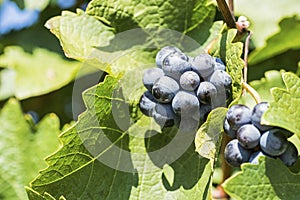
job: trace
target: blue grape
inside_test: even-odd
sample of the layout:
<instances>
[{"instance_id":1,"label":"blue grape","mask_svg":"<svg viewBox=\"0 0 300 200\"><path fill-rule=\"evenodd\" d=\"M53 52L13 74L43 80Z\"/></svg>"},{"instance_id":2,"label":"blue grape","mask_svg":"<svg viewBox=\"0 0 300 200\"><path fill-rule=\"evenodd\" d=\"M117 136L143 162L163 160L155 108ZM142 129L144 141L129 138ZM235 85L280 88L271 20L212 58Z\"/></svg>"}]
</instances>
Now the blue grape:
<instances>
[{"instance_id":1,"label":"blue grape","mask_svg":"<svg viewBox=\"0 0 300 200\"><path fill-rule=\"evenodd\" d=\"M161 77L164 76L163 70L159 68L149 68L145 70L144 71L142 80L145 87L150 91L152 91L152 88L156 80L157 80Z\"/></svg>"},{"instance_id":2,"label":"blue grape","mask_svg":"<svg viewBox=\"0 0 300 200\"><path fill-rule=\"evenodd\" d=\"M162 76L155 82L152 88L152 93L155 98L158 102L164 103L168 103L171 102L176 93L178 92L180 88L177 82L173 79L167 76Z\"/></svg>"},{"instance_id":3,"label":"blue grape","mask_svg":"<svg viewBox=\"0 0 300 200\"><path fill-rule=\"evenodd\" d=\"M296 162L298 159L298 151L295 145L289 141L288 142L287 148L283 154L279 156L279 158L285 165L289 167L296 163Z\"/></svg>"},{"instance_id":4,"label":"blue grape","mask_svg":"<svg viewBox=\"0 0 300 200\"><path fill-rule=\"evenodd\" d=\"M228 164L234 167L239 167L242 163L250 161L249 160L250 156L252 153L252 151L244 148L240 145L237 139L232 139L226 146L224 152L224 157Z\"/></svg>"},{"instance_id":5,"label":"blue grape","mask_svg":"<svg viewBox=\"0 0 300 200\"><path fill-rule=\"evenodd\" d=\"M285 150L287 149L288 143L287 139L284 134L283 134L278 130L280 129L271 129L266 132L263 133L260 139L260 146L262 150L262 151L271 156L279 156L284 153Z\"/></svg>"},{"instance_id":6,"label":"blue grape","mask_svg":"<svg viewBox=\"0 0 300 200\"><path fill-rule=\"evenodd\" d=\"M174 111L177 115L182 115L180 116L184 117L188 116L193 118L199 120L200 115L199 112L200 108L200 104L198 99L194 93L185 91L179 91L175 96L173 100L172 101L172 107Z\"/></svg>"},{"instance_id":7,"label":"blue grape","mask_svg":"<svg viewBox=\"0 0 300 200\"><path fill-rule=\"evenodd\" d=\"M170 46L165 46L167 47L163 47L156 55L156 65L160 68L162 68L162 65L165 58L170 54L176 52L181 52L180 49L176 48L178 47Z\"/></svg>"},{"instance_id":8,"label":"blue grape","mask_svg":"<svg viewBox=\"0 0 300 200\"><path fill-rule=\"evenodd\" d=\"M204 54L200 54L195 57L194 57L192 61L190 61L192 65L192 70L199 74L200 76L204 78L210 76L214 71L214 60L209 54L203 53Z\"/></svg>"},{"instance_id":9,"label":"blue grape","mask_svg":"<svg viewBox=\"0 0 300 200\"><path fill-rule=\"evenodd\" d=\"M217 90L215 86L211 83L206 81L202 82L201 82L197 90L197 96L199 99L201 103L208 104L212 102L212 99L216 99L217 95Z\"/></svg>"},{"instance_id":10,"label":"blue grape","mask_svg":"<svg viewBox=\"0 0 300 200\"><path fill-rule=\"evenodd\" d=\"M153 113L153 117L157 124L158 124L162 127L170 127L174 125L178 119L177 118L177 117L173 111L171 105L169 104L165 104L157 103L155 106Z\"/></svg>"},{"instance_id":11,"label":"blue grape","mask_svg":"<svg viewBox=\"0 0 300 200\"><path fill-rule=\"evenodd\" d=\"M229 122L228 124L228 120L226 118L224 121L223 127L224 131L230 138L235 139L236 137L236 131L231 128Z\"/></svg>"},{"instance_id":12,"label":"blue grape","mask_svg":"<svg viewBox=\"0 0 300 200\"><path fill-rule=\"evenodd\" d=\"M261 131L266 131L272 128L272 126L264 125L261 124L261 118L264 112L268 109L269 105L267 102L262 102L257 104L256 104L253 109L251 118L252 124L253 124Z\"/></svg>"},{"instance_id":13,"label":"blue grape","mask_svg":"<svg viewBox=\"0 0 300 200\"><path fill-rule=\"evenodd\" d=\"M184 59L177 53L171 53L164 59L163 63L162 68L165 74L166 75L171 77L178 81L179 81L180 77L183 73L187 71L191 71L192 66L188 61Z\"/></svg>"},{"instance_id":14,"label":"blue grape","mask_svg":"<svg viewBox=\"0 0 300 200\"><path fill-rule=\"evenodd\" d=\"M153 96L152 96L151 92L147 91L145 92L144 92L140 99L139 105L141 112L147 116L152 116L152 114L157 102Z\"/></svg>"},{"instance_id":15,"label":"blue grape","mask_svg":"<svg viewBox=\"0 0 300 200\"><path fill-rule=\"evenodd\" d=\"M186 71L188 72L184 72L180 77L180 85L182 88L183 89L189 91L193 91L199 86L200 82L200 78L197 73L196 73L192 71Z\"/></svg>"},{"instance_id":16,"label":"blue grape","mask_svg":"<svg viewBox=\"0 0 300 200\"><path fill-rule=\"evenodd\" d=\"M238 105L232 105L234 106L230 107L226 115L226 120L227 118L228 122L233 130L237 130L242 126L246 124L250 124L251 122L251 111L247 106L240 104L236 104Z\"/></svg>"},{"instance_id":17,"label":"blue grape","mask_svg":"<svg viewBox=\"0 0 300 200\"><path fill-rule=\"evenodd\" d=\"M247 124L242 126L237 130L237 138L240 143L244 148L249 149L255 148L259 143L261 134L260 135L260 131L253 125L251 124Z\"/></svg>"},{"instance_id":18,"label":"blue grape","mask_svg":"<svg viewBox=\"0 0 300 200\"><path fill-rule=\"evenodd\" d=\"M249 162L252 164L259 164L259 157L263 156L267 156L261 151L257 151L252 154L251 155L249 159Z\"/></svg>"}]
</instances>

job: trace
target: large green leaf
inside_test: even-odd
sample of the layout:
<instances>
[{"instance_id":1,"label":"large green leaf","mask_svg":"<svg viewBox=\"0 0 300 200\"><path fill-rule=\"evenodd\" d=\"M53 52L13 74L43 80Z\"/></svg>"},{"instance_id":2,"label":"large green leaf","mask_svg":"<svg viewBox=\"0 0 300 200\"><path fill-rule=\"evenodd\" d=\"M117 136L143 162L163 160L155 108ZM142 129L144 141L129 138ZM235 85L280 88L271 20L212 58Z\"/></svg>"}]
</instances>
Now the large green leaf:
<instances>
[{"instance_id":1,"label":"large green leaf","mask_svg":"<svg viewBox=\"0 0 300 200\"><path fill-rule=\"evenodd\" d=\"M278 199L296 200L300 198L299 189L300 191L300 174L293 174L280 160L276 160L272 158L260 157L260 161L259 164L255 165L248 163L242 165L242 170L234 175L230 178L226 180L223 186L225 190L229 195L235 199L246 200L244 199L253 200Z\"/></svg>"},{"instance_id":2,"label":"large green leaf","mask_svg":"<svg viewBox=\"0 0 300 200\"><path fill-rule=\"evenodd\" d=\"M115 28L117 32L121 32L127 30L138 27L146 30L153 28L166 28L178 31L191 36L199 42L208 36L208 28L212 22L215 10L214 6L211 2L207 3L208 2L203 0L171 1L147 1L145 0L141 1L135 0L127 2L121 0L117 1L109 1L93 0L89 5L86 12L90 15L94 15L111 26Z\"/></svg>"},{"instance_id":3,"label":"large green leaf","mask_svg":"<svg viewBox=\"0 0 300 200\"><path fill-rule=\"evenodd\" d=\"M64 59L59 55L46 49L38 48L35 49L32 54L25 52L21 47L15 46L10 46L5 48L4 54L0 56L0 66L8 69L1 71L0 70L1 76L7 76L1 80L0 91L0 99L3 99L13 95L19 99L23 99L48 93L64 86L75 78L76 74L80 67L80 63L73 61L68 61Z\"/></svg>"},{"instance_id":4,"label":"large green leaf","mask_svg":"<svg viewBox=\"0 0 300 200\"><path fill-rule=\"evenodd\" d=\"M42 196L50 194L56 199L63 195L67 199L153 199L193 199L197 198L206 199L210 196L211 165L209 160L198 156L195 151L192 143L194 136L179 132L177 128L169 128L161 131L150 118L144 116L140 118L133 124L126 110L129 106L124 100L120 86L119 79L107 76L104 82L86 91L84 97L87 109L79 118L78 122L60 135L63 146L54 154L47 158L48 168L40 172L39 176L31 183L31 189L27 190L33 196Z\"/></svg>"},{"instance_id":5,"label":"large green leaf","mask_svg":"<svg viewBox=\"0 0 300 200\"><path fill-rule=\"evenodd\" d=\"M253 65L287 51L290 50L300 49L300 40L298 36L299 36L300 32L300 18L296 16L292 17L281 20L279 24L280 28L279 32L275 34L267 40L267 45L262 48L258 49L251 54L250 53L249 61L249 65Z\"/></svg>"},{"instance_id":6,"label":"large green leaf","mask_svg":"<svg viewBox=\"0 0 300 200\"><path fill-rule=\"evenodd\" d=\"M26 199L26 195L24 185L26 185L36 176L39 169L46 167L46 163L42 159L58 148L59 144L57 136L60 132L59 127L59 120L56 115L52 114L46 116L36 125L30 123L30 118L26 120L20 106L19 102L14 99L10 99L1 110L0 115L1 126L0 129L0 147L1 145L0 160L0 197L9 200Z\"/></svg>"},{"instance_id":7,"label":"large green leaf","mask_svg":"<svg viewBox=\"0 0 300 200\"><path fill-rule=\"evenodd\" d=\"M271 93L274 98L274 102L270 102L270 107L264 114L262 118L262 123L281 127L286 129L298 135L300 139L300 107L299 108L300 102L300 78L296 75L290 72L282 73L282 78L285 84L286 88L287 89L277 88L272 89Z\"/></svg>"}]
</instances>

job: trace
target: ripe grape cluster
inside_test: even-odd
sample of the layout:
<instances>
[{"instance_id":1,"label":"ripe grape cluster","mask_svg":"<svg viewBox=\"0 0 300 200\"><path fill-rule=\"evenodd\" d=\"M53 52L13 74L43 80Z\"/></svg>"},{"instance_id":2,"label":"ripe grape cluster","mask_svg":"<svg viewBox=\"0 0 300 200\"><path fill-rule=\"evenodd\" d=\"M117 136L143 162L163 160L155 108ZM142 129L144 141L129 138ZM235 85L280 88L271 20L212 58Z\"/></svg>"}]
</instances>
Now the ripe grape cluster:
<instances>
[{"instance_id":1,"label":"ripe grape cluster","mask_svg":"<svg viewBox=\"0 0 300 200\"><path fill-rule=\"evenodd\" d=\"M159 51L156 56L156 63L157 67L146 69L143 75L142 81L147 90L140 98L140 110L146 115L152 117L162 127L169 127L175 125L184 130L193 130L199 126L199 122L203 121L207 115L213 108L226 105L227 96L229 95L232 81L230 76L225 71L225 64L218 58L213 57L206 53L200 54L194 57L190 57L186 55L178 48L171 46L166 46Z\"/></svg>"},{"instance_id":2,"label":"ripe grape cluster","mask_svg":"<svg viewBox=\"0 0 300 200\"><path fill-rule=\"evenodd\" d=\"M235 105L229 108L224 121L224 131L233 139L226 146L224 152L225 160L232 166L237 167L245 162L249 162L253 164L258 164L258 156L268 156L274 158L278 158L287 166L291 166L298 160L298 153L297 149L293 143L286 139L294 135L290 131L280 128L261 124L261 118L264 112L268 109L269 105L266 101L256 104L252 110L247 106L240 104Z\"/></svg>"}]
</instances>

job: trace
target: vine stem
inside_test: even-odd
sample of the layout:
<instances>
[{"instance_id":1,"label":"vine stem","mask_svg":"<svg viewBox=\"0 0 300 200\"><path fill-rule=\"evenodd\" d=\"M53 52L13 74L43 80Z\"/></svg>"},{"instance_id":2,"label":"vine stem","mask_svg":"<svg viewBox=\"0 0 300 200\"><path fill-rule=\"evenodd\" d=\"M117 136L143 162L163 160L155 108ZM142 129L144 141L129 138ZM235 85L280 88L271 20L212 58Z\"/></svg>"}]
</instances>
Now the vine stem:
<instances>
[{"instance_id":1,"label":"vine stem","mask_svg":"<svg viewBox=\"0 0 300 200\"><path fill-rule=\"evenodd\" d=\"M217 2L218 8L219 8L222 15L226 24L227 24L227 27L232 28L236 28L236 23L233 13L234 12L230 10L225 0L216 0ZM232 5L233 7L233 4Z\"/></svg>"},{"instance_id":2,"label":"vine stem","mask_svg":"<svg viewBox=\"0 0 300 200\"><path fill-rule=\"evenodd\" d=\"M253 33L254 32L248 31L248 35L245 42L244 55L244 74L243 79L244 83L248 84L247 83L248 69L248 58L249 50L250 40ZM245 90L244 89L243 94L245 94Z\"/></svg>"}]
</instances>

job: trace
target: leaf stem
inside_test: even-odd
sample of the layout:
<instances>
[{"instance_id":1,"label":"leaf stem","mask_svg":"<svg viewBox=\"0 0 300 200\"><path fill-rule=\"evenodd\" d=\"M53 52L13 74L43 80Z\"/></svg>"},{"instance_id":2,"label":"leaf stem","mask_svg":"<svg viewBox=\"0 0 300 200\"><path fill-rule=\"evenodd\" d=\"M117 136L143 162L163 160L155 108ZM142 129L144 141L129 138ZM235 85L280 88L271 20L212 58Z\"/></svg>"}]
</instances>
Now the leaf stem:
<instances>
[{"instance_id":1,"label":"leaf stem","mask_svg":"<svg viewBox=\"0 0 300 200\"><path fill-rule=\"evenodd\" d=\"M243 87L254 99L257 104L263 101L261 99L260 96L257 91L248 84L245 82L243 82Z\"/></svg>"}]
</instances>

